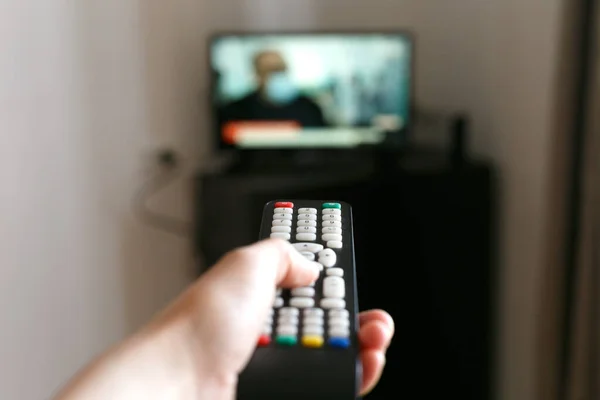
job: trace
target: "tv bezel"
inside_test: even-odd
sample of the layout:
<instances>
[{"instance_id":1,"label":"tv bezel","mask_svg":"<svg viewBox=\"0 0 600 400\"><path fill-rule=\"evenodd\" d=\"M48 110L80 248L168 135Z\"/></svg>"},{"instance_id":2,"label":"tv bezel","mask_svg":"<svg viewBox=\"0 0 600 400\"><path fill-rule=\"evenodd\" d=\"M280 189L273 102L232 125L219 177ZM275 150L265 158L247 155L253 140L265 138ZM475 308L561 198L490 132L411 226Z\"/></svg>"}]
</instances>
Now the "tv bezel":
<instances>
[{"instance_id":1,"label":"tv bezel","mask_svg":"<svg viewBox=\"0 0 600 400\"><path fill-rule=\"evenodd\" d=\"M302 36L365 35L393 35L404 36L410 43L411 52L410 69L411 78L409 84L409 122L397 133L405 136L405 142L413 128L415 120L416 52L416 36L412 30L391 28L374 30L367 29L363 30L298 30L294 31L266 30L261 31L257 30L239 31L229 30L215 31L208 35L207 46L207 57L206 61L209 81L208 100L208 110L210 122L211 139L216 141L212 146L217 152L231 151L243 153L288 152L293 153L323 151L330 152L361 150L372 151L389 147L386 143L375 145L366 145L355 148L335 147L322 147L318 146L312 147L257 147L249 148L239 147L234 144L228 144L224 142L219 124L216 118L218 107L213 101L216 91L214 75L212 52L214 43L219 39L228 37L277 36Z\"/></svg>"}]
</instances>

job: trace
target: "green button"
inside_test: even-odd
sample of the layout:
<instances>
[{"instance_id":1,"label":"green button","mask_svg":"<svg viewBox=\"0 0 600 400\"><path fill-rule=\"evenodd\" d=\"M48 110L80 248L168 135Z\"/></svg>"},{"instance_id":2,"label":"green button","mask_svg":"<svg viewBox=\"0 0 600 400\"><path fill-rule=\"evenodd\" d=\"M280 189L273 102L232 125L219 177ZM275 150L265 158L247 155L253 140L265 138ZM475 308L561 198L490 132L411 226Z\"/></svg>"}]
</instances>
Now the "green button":
<instances>
[{"instance_id":1,"label":"green button","mask_svg":"<svg viewBox=\"0 0 600 400\"><path fill-rule=\"evenodd\" d=\"M288 346L293 346L297 344L297 338L294 336L278 336L276 339L276 343L281 345Z\"/></svg>"},{"instance_id":2,"label":"green button","mask_svg":"<svg viewBox=\"0 0 600 400\"><path fill-rule=\"evenodd\" d=\"M324 203L322 206L323 208L328 209L341 209L341 204L337 203Z\"/></svg>"}]
</instances>

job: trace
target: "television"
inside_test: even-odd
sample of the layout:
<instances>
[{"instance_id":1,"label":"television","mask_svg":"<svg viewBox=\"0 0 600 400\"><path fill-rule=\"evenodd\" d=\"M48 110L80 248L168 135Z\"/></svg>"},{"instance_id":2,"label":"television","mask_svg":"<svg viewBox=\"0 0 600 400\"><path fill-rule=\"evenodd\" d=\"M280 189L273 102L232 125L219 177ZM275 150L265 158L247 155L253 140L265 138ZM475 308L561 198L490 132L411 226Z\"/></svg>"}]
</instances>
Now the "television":
<instances>
[{"instance_id":1,"label":"television","mask_svg":"<svg viewBox=\"0 0 600 400\"><path fill-rule=\"evenodd\" d=\"M402 143L411 125L414 49L413 37L405 32L381 32L353 33L330 32L326 33L229 33L213 35L210 40L209 59L212 74L211 85L211 105L213 121L219 147L244 150L293 149L347 149L367 147L383 147Z\"/></svg>"}]
</instances>

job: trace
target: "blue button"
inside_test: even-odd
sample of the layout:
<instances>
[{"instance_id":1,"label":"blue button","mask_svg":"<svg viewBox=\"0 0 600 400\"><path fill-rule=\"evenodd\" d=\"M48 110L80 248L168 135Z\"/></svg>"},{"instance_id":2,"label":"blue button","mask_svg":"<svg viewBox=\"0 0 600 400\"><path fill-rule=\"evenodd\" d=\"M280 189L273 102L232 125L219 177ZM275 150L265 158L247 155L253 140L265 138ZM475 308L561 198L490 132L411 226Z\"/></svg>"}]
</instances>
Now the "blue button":
<instances>
[{"instance_id":1,"label":"blue button","mask_svg":"<svg viewBox=\"0 0 600 400\"><path fill-rule=\"evenodd\" d=\"M344 338L332 337L333 338L329 338L328 343L331 347L338 348L348 348L350 345L350 341L348 338Z\"/></svg>"}]
</instances>

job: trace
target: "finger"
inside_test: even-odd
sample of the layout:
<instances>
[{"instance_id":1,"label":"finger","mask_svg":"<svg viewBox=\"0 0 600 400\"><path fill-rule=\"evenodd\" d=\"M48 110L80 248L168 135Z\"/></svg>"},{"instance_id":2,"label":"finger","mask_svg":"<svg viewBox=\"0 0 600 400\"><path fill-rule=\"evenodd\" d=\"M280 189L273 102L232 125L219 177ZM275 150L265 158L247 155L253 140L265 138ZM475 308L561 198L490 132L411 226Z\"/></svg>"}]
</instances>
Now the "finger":
<instances>
[{"instance_id":1,"label":"finger","mask_svg":"<svg viewBox=\"0 0 600 400\"><path fill-rule=\"evenodd\" d=\"M395 331L395 324L392 317L386 312L382 310L370 310L368 311L364 311L359 314L359 323L361 326L371 321L376 320L382 322L390 331L393 335Z\"/></svg>"},{"instance_id":2,"label":"finger","mask_svg":"<svg viewBox=\"0 0 600 400\"><path fill-rule=\"evenodd\" d=\"M363 380L361 388L361 396L364 396L373 390L379 381L381 377L385 364L385 356L382 351L374 350L365 350L361 352L361 357L363 369Z\"/></svg>"},{"instance_id":3,"label":"finger","mask_svg":"<svg viewBox=\"0 0 600 400\"><path fill-rule=\"evenodd\" d=\"M393 334L387 325L378 320L371 320L366 323L362 324L359 331L359 341L362 349L371 349L380 351L384 351L389 347Z\"/></svg>"}]
</instances>

